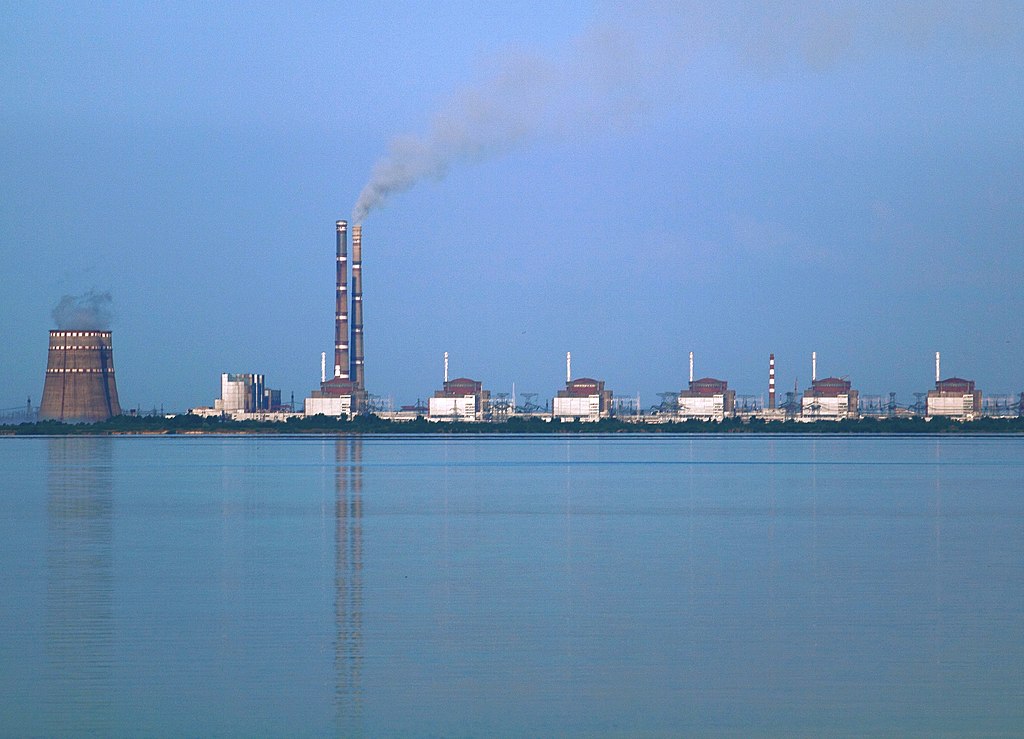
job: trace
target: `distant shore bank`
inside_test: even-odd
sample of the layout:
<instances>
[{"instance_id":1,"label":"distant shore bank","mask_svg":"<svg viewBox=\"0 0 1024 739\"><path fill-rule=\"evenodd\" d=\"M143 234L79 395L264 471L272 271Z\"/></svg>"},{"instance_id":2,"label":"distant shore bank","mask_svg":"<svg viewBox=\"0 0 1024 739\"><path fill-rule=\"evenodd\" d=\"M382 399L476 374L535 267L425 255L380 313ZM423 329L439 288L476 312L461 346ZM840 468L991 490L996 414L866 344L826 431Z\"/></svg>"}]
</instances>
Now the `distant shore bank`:
<instances>
[{"instance_id":1,"label":"distant shore bank","mask_svg":"<svg viewBox=\"0 0 1024 739\"><path fill-rule=\"evenodd\" d=\"M922 418L868 418L856 420L822 421L811 423L729 419L720 422L692 421L665 423L639 423L610 419L593 422L558 423L514 418L504 422L429 422L423 419L405 422L397 422L372 416L361 416L349 420L322 417L296 418L281 422L236 421L180 415L172 417L141 417L121 416L94 424L71 424L49 421L0 426L0 436L48 435L193 435L216 434L240 435L341 434L397 436L463 434L512 435L521 434L540 435L612 433L653 435L664 434L862 434L1024 434L1024 417L1008 418L986 418L965 422L937 418L929 421Z\"/></svg>"}]
</instances>

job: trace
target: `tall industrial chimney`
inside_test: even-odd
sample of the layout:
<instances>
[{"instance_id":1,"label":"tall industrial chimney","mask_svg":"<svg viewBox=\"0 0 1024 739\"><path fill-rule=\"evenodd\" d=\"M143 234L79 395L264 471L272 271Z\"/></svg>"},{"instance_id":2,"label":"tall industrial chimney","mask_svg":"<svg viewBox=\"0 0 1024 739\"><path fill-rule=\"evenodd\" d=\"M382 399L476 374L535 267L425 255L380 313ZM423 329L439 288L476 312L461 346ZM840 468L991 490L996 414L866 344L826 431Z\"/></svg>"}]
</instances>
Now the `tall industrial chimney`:
<instances>
[{"instance_id":1,"label":"tall industrial chimney","mask_svg":"<svg viewBox=\"0 0 1024 739\"><path fill-rule=\"evenodd\" d=\"M43 393L39 411L39 420L56 420L64 422L99 422L121 414L114 375L111 335L110 331L71 331L55 330L50 332L48 360Z\"/></svg>"},{"instance_id":2,"label":"tall industrial chimney","mask_svg":"<svg viewBox=\"0 0 1024 739\"><path fill-rule=\"evenodd\" d=\"M774 409L776 406L775 371L775 360L774 353L771 352L769 362L769 409Z\"/></svg>"},{"instance_id":3,"label":"tall industrial chimney","mask_svg":"<svg viewBox=\"0 0 1024 739\"><path fill-rule=\"evenodd\" d=\"M353 229L352 252L352 344L351 377L358 390L364 390L364 364L362 286L361 258L362 254L361 241L361 225L355 225Z\"/></svg>"},{"instance_id":4,"label":"tall industrial chimney","mask_svg":"<svg viewBox=\"0 0 1024 739\"><path fill-rule=\"evenodd\" d=\"M812 352L812 384L816 379L816 360L817 362L816 352Z\"/></svg>"},{"instance_id":5,"label":"tall industrial chimney","mask_svg":"<svg viewBox=\"0 0 1024 739\"><path fill-rule=\"evenodd\" d=\"M336 320L335 343L335 359L334 378L349 379L350 360L349 356L348 295L347 291L348 281L347 248L347 222L339 219L336 223L337 256L336 261Z\"/></svg>"},{"instance_id":6,"label":"tall industrial chimney","mask_svg":"<svg viewBox=\"0 0 1024 739\"><path fill-rule=\"evenodd\" d=\"M937 351L935 354L935 378L937 384L941 380L940 373L940 352Z\"/></svg>"}]
</instances>

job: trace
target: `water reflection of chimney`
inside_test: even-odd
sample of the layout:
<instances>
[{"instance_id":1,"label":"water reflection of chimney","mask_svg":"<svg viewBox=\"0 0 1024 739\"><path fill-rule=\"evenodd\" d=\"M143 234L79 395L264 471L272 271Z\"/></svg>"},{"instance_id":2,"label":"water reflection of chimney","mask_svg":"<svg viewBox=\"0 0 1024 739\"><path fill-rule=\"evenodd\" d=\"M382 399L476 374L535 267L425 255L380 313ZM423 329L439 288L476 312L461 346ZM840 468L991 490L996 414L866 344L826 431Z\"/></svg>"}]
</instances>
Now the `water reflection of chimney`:
<instances>
[{"instance_id":1,"label":"water reflection of chimney","mask_svg":"<svg viewBox=\"0 0 1024 739\"><path fill-rule=\"evenodd\" d=\"M361 733L363 693L361 677L363 656L362 612L363 608L362 583L362 440L358 438L339 439L335 442L336 462L336 500L335 504L336 532L335 610L336 628L335 652L337 729L340 735L357 735Z\"/></svg>"},{"instance_id":2,"label":"water reflection of chimney","mask_svg":"<svg viewBox=\"0 0 1024 739\"><path fill-rule=\"evenodd\" d=\"M65 736L74 734L105 735L112 734L114 642L113 607L113 488L110 438L96 437L60 437L48 439L47 564L46 631L48 719L50 736Z\"/></svg>"}]
</instances>

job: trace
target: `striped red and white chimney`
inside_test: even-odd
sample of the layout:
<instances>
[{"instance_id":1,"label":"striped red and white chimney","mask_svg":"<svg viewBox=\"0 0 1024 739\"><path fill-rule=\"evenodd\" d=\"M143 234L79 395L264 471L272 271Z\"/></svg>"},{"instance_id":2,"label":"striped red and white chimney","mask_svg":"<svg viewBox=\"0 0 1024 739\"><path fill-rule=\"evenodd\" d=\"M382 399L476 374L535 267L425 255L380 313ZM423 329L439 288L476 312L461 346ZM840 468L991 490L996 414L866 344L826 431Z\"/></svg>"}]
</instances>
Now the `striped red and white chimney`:
<instances>
[{"instance_id":1,"label":"striped red and white chimney","mask_svg":"<svg viewBox=\"0 0 1024 739\"><path fill-rule=\"evenodd\" d=\"M362 268L361 225L355 225L353 229L352 252L352 324L351 328L352 336L351 376L358 390L365 390L364 383L363 305L362 284Z\"/></svg>"},{"instance_id":2,"label":"striped red and white chimney","mask_svg":"<svg viewBox=\"0 0 1024 739\"><path fill-rule=\"evenodd\" d=\"M347 222L339 219L336 223L336 315L334 377L348 380L350 360L349 356L348 297L347 232Z\"/></svg>"}]
</instances>

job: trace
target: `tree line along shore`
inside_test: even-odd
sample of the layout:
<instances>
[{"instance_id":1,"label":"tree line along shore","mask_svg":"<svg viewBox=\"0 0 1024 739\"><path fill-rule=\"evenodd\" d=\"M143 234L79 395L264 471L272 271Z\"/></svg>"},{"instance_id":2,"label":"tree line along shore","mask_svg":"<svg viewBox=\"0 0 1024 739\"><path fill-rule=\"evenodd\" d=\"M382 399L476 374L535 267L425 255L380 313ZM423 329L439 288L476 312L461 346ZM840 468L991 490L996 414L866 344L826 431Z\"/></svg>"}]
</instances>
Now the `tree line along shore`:
<instances>
[{"instance_id":1,"label":"tree line along shore","mask_svg":"<svg viewBox=\"0 0 1024 739\"><path fill-rule=\"evenodd\" d=\"M869 418L803 423L792 421L766 421L756 418L744 420L734 418L721 421L687 421L653 424L636 424L612 418L593 422L549 422L538 419L511 418L507 421L485 423L454 421L434 422L421 418L411 421L394 421L369 415L349 419L320 416L291 418L285 421L237 421L183 414L171 417L157 416L117 416L105 421L89 424L69 424L53 421L0 425L0 435L154 435L237 434L266 435L297 434L378 434L397 435L458 434L496 435L505 434L592 434L596 433L653 434L727 433L744 434L972 434L1024 434L1024 417L1008 418L983 418L962 422L946 418Z\"/></svg>"}]
</instances>

